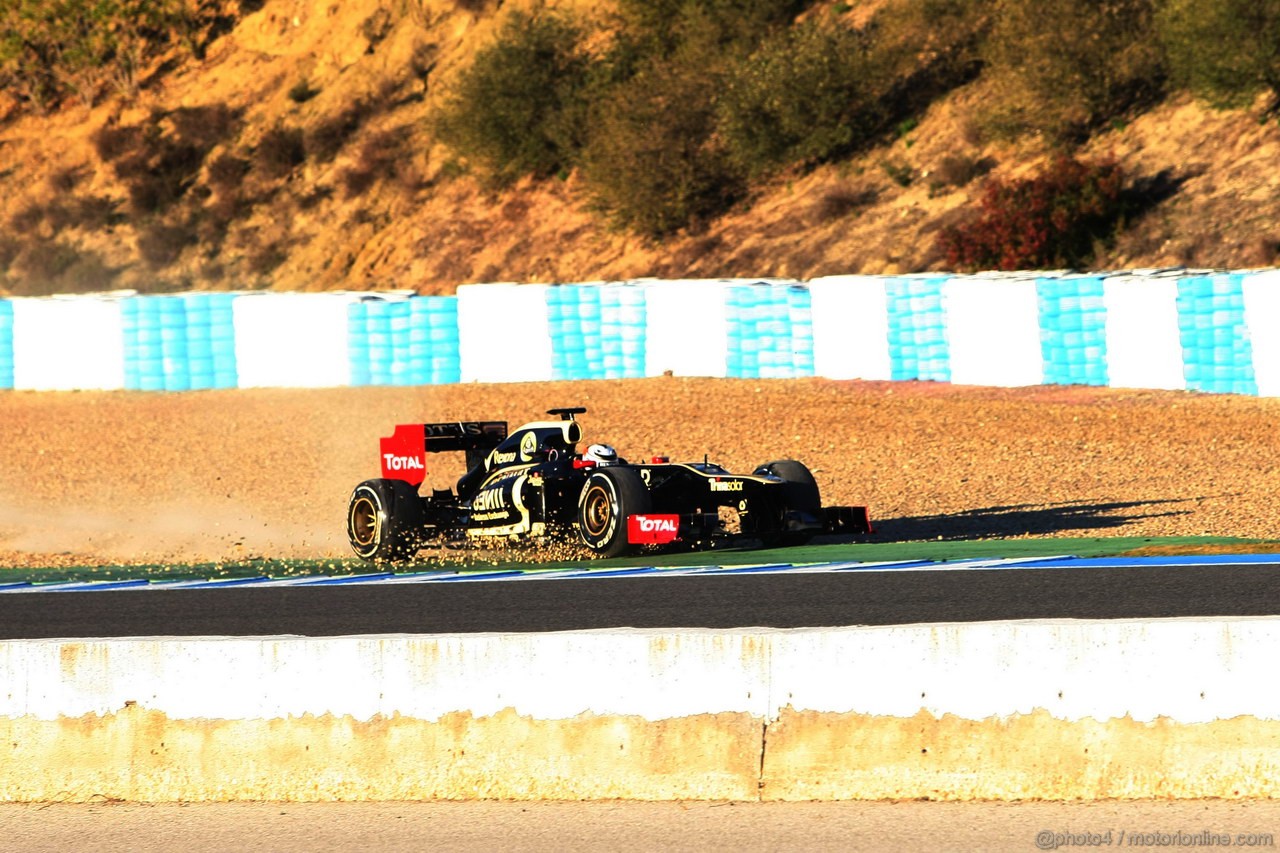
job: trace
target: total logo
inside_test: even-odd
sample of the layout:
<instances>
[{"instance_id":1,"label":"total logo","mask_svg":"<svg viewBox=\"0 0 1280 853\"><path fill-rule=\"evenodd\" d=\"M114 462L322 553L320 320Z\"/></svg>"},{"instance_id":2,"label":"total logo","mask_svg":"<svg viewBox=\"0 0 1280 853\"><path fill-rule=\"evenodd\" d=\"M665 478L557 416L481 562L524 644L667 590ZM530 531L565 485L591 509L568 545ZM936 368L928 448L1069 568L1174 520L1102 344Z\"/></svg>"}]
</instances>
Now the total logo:
<instances>
[{"instance_id":1,"label":"total logo","mask_svg":"<svg viewBox=\"0 0 1280 853\"><path fill-rule=\"evenodd\" d=\"M674 518L664 517L657 517L637 516L636 518L639 528L642 532L652 532L656 531L673 533L678 532L678 523Z\"/></svg>"},{"instance_id":2,"label":"total logo","mask_svg":"<svg viewBox=\"0 0 1280 853\"><path fill-rule=\"evenodd\" d=\"M419 470L424 470L425 466L421 457L407 456L399 456L389 453L383 453L383 465L385 470L390 471Z\"/></svg>"},{"instance_id":3,"label":"total logo","mask_svg":"<svg viewBox=\"0 0 1280 853\"><path fill-rule=\"evenodd\" d=\"M628 517L628 542L636 544L663 544L671 542L677 539L679 530L679 516L674 514L668 515L655 515L632 515Z\"/></svg>"}]
</instances>

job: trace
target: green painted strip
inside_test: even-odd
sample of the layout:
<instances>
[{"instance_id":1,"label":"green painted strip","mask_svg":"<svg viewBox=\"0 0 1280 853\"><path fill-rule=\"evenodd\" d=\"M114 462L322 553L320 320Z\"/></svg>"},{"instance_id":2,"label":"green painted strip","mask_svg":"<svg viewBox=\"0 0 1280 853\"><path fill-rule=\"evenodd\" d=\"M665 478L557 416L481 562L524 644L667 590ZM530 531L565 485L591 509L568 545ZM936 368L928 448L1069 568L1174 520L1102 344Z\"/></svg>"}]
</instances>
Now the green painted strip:
<instances>
[{"instance_id":1,"label":"green painted strip","mask_svg":"<svg viewBox=\"0 0 1280 853\"><path fill-rule=\"evenodd\" d=\"M449 553L442 557L427 555L396 570L405 573L448 570L485 572L518 570L536 572L567 568L611 569L642 566L681 567L718 565L737 566L773 563L876 562L919 560L945 561L1056 556L1101 557L1147 552L1177 554L1280 553L1280 541L1221 537L1171 537L1159 538L1113 537L1109 538L1028 538L1022 539L818 544L794 548L762 550L730 549L681 554L652 555L605 560L584 560L541 563L518 559L479 559L464 552ZM102 565L40 569L0 567L0 584L22 582L42 583L142 579L158 582L197 579L224 579L267 576L277 578L378 573L386 569L351 558L316 560L257 560L184 564Z\"/></svg>"}]
</instances>

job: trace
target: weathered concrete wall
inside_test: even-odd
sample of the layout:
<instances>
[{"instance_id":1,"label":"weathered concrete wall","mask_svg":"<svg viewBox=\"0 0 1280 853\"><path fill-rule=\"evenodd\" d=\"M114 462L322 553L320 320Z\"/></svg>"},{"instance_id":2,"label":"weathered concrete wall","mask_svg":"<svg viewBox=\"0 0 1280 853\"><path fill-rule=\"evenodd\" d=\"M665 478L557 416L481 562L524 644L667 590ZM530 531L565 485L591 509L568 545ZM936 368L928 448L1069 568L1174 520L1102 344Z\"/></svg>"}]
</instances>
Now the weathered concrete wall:
<instances>
[{"instance_id":1,"label":"weathered concrete wall","mask_svg":"<svg viewBox=\"0 0 1280 853\"><path fill-rule=\"evenodd\" d=\"M1222 797L1280 797L1280 683L1271 674L1280 640L1280 618L1202 620L1018 622L773 631L611 631L507 636L80 640L0 642L0 799L32 801L118 798L131 800L565 798L708 799Z\"/></svg>"},{"instance_id":2,"label":"weathered concrete wall","mask_svg":"<svg viewBox=\"0 0 1280 853\"><path fill-rule=\"evenodd\" d=\"M106 797L135 801L263 800L296 801L476 799L755 799L760 759L761 722L745 714L722 713L653 721L634 716L584 714L569 720L537 720L506 710L479 719L465 712L449 713L434 721L397 716L358 720L348 716L314 715L259 720L171 719L161 712L132 706L115 713L49 721L30 718L0 721L5 754L0 763L0 793L9 801L82 801Z\"/></svg>"},{"instance_id":3,"label":"weathered concrete wall","mask_svg":"<svg viewBox=\"0 0 1280 853\"><path fill-rule=\"evenodd\" d=\"M1062 720L1042 711L972 721L948 714L939 718L925 711L908 718L785 710L780 719L769 726L761 788L763 799L800 800L928 798L942 800L997 799L1218 798L1269 798L1280 796L1280 722L1248 716L1205 723L1181 723L1165 718L1146 723L1129 718Z\"/></svg>"}]
</instances>

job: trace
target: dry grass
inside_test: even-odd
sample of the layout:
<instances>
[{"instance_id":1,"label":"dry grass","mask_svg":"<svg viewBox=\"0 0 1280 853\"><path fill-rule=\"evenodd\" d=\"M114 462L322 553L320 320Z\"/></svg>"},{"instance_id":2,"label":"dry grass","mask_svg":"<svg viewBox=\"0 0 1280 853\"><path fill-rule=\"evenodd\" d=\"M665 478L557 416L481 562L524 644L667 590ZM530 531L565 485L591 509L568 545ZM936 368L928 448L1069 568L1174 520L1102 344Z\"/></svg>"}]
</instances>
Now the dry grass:
<instances>
[{"instance_id":1,"label":"dry grass","mask_svg":"<svg viewBox=\"0 0 1280 853\"><path fill-rule=\"evenodd\" d=\"M980 135L974 113L990 95L980 79L926 109L907 139L892 138L863 156L757 185L746 200L698 233L650 243L616 230L590 210L575 174L539 183L523 181L499 197L452 169L448 152L434 146L426 116L452 70L462 67L491 31L496 3L448 4L423 18L428 30L393 27L369 54L352 36L380 5L377 0L352 0L326 13L262 9L228 38L212 44L207 60L154 80L134 106L114 101L44 117L18 116L0 126L0 221L17 233L50 236L56 225L79 248L99 253L125 284L145 282L150 273L134 248L134 228L98 205L52 208L49 193L129 202L126 213L164 212L202 181L215 195L204 205L225 205L216 217L246 231L292 217L297 240L267 278L275 289L362 288L396 281L424 292L450 292L461 282L485 279L578 281L655 275L813 275L936 268L930 235L972 200L988 162L996 161L989 174L1010 179L1034 170L1046 152L1033 141L994 144ZM1273 168L1280 155L1280 126L1249 111L1218 112L1185 100L1158 106L1088 144L1084 156L1114 155L1134 175L1154 175L1169 168L1192 175L1137 224L1132 241L1122 238L1100 264L1243 266L1275 263L1280 205ZM404 145L418 169L397 169L393 176L359 168L364 157L353 145L388 125L412 128ZM145 128L153 124L182 142L210 133L223 143L168 152L162 179L147 179L159 161L136 156L150 149ZM202 287L235 280L248 255L229 255L217 280L203 281L198 253L184 253L174 269ZM275 127L303 130L300 155L293 135L269 155L248 145ZM406 70L426 86L422 98L405 97ZM302 79L319 93L299 103L288 92ZM884 161L912 181L904 187L879 166ZM868 4L851 4L850 16L862 15ZM287 193L270 185L289 178Z\"/></svg>"}]
</instances>

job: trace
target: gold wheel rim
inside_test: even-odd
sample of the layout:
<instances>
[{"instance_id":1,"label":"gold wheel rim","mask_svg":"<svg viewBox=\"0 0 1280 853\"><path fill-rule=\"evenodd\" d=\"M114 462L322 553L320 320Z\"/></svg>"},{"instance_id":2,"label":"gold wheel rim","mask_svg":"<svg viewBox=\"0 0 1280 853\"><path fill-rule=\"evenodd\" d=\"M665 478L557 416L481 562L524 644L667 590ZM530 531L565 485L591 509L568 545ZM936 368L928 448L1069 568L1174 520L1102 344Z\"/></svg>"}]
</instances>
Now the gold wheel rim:
<instances>
[{"instance_id":1,"label":"gold wheel rim","mask_svg":"<svg viewBox=\"0 0 1280 853\"><path fill-rule=\"evenodd\" d=\"M588 491L584 501L584 526L588 535L592 537L599 537L605 533L613 516L612 502L606 489L599 486L594 486Z\"/></svg>"},{"instance_id":2,"label":"gold wheel rim","mask_svg":"<svg viewBox=\"0 0 1280 853\"><path fill-rule=\"evenodd\" d=\"M361 547L367 547L376 543L379 519L377 507L372 499L366 496L361 496L354 501L351 510L350 520L351 534L354 541Z\"/></svg>"}]
</instances>

